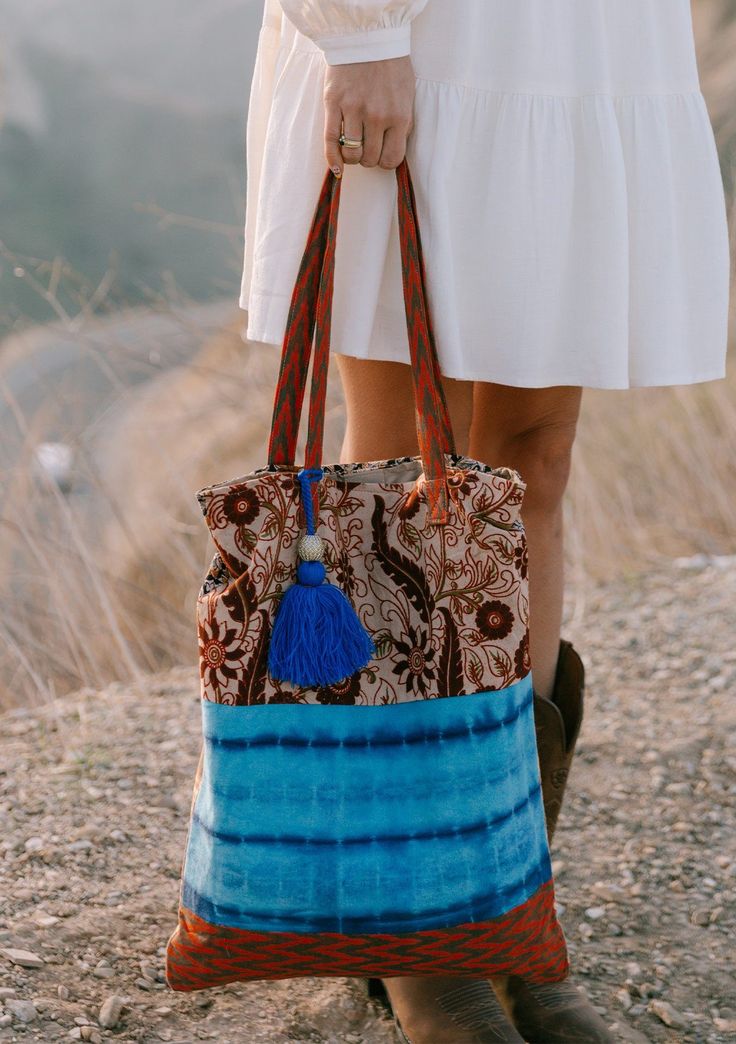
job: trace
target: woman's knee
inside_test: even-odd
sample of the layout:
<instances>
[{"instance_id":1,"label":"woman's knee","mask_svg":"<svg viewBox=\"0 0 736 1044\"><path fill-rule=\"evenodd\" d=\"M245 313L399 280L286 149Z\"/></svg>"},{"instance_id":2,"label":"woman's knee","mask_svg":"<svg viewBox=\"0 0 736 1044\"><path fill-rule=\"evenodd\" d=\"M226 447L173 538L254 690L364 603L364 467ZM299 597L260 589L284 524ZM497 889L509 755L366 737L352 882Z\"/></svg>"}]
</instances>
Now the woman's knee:
<instances>
[{"instance_id":1,"label":"woman's knee","mask_svg":"<svg viewBox=\"0 0 736 1044\"><path fill-rule=\"evenodd\" d=\"M527 485L525 497L527 515L531 509L551 514L560 506L569 479L575 433L575 423L567 424L541 425L512 438L507 444L510 465L518 470Z\"/></svg>"},{"instance_id":2,"label":"woman's knee","mask_svg":"<svg viewBox=\"0 0 736 1044\"><path fill-rule=\"evenodd\" d=\"M528 389L497 385L477 385L471 436L471 454L486 453L491 459L479 457L494 465L503 465L515 468L527 484L525 498L527 512L536 510L552 515L560 505L568 482L583 388L573 386L542 389Z\"/></svg>"}]
</instances>

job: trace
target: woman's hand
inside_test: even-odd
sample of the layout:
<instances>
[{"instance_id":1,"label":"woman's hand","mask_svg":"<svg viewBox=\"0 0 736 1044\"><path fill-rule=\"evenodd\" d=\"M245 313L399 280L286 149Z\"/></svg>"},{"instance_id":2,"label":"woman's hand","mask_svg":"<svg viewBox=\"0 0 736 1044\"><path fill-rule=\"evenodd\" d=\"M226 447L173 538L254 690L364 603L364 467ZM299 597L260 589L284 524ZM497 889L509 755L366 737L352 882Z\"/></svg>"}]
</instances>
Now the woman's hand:
<instances>
[{"instance_id":1,"label":"woman's hand","mask_svg":"<svg viewBox=\"0 0 736 1044\"><path fill-rule=\"evenodd\" d=\"M344 164L361 164L367 167L396 168L404 158L407 137L412 128L415 87L415 75L410 55L401 57L367 62L339 64L326 67L324 86L325 124L325 154L328 164L337 176L342 176ZM363 139L363 148L341 147L338 140L342 132L346 138Z\"/></svg>"}]
</instances>

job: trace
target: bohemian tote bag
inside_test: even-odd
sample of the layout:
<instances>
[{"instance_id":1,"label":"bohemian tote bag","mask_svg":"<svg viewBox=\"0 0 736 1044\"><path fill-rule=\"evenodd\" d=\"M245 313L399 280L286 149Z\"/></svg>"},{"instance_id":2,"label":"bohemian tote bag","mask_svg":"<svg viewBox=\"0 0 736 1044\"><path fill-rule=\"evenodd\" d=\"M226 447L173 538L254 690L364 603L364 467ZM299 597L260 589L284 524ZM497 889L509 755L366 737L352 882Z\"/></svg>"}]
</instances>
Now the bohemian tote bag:
<instances>
[{"instance_id":1,"label":"bohemian tote bag","mask_svg":"<svg viewBox=\"0 0 736 1044\"><path fill-rule=\"evenodd\" d=\"M267 464L253 473L203 488L196 494L216 550L197 599L202 740L180 882L178 923L167 943L165 977L172 990L191 991L235 981L305 976L492 975L513 972L536 984L563 980L570 972L565 938L557 919L535 734L528 636L527 550L520 510L525 485L517 472L456 455L428 309L413 186L405 159L396 170L402 278L414 384L419 456L360 463L321 464L340 179L327 170L294 288L283 345ZM293 463L312 349L307 445L303 469Z\"/></svg>"}]
</instances>

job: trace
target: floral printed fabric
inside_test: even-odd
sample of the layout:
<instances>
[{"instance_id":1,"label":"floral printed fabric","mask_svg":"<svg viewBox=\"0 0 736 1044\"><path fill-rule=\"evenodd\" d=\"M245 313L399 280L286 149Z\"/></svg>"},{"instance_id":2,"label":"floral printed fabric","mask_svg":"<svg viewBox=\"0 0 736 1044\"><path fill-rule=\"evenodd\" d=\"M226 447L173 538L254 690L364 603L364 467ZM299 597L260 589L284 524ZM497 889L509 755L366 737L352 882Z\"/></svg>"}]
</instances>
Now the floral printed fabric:
<instances>
[{"instance_id":1,"label":"floral printed fabric","mask_svg":"<svg viewBox=\"0 0 736 1044\"><path fill-rule=\"evenodd\" d=\"M419 458L406 457L366 464L326 466L319 487L318 533L324 541L327 579L346 593L376 645L376 656L357 674L327 688L296 688L270 678L266 667L271 627L281 594L295 580L297 539L305 531L296 468L266 466L251 475L200 490L197 496L217 550L196 600L202 699L224 704L241 705L272 703L347 704L378 705L504 689L529 673L527 551L520 511L525 485L518 473L508 468L493 468L465 457L447 455L452 510L447 525L429 524Z\"/></svg>"}]
</instances>

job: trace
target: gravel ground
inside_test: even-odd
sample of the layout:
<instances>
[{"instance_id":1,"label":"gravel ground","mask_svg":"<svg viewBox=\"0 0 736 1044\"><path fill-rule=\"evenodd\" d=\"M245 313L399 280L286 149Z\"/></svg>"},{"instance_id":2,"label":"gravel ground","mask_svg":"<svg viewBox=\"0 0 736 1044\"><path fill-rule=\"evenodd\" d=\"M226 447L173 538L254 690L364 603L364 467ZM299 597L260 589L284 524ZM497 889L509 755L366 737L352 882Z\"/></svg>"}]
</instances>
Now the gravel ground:
<instances>
[{"instance_id":1,"label":"gravel ground","mask_svg":"<svg viewBox=\"0 0 736 1044\"><path fill-rule=\"evenodd\" d=\"M232 985L189 994L171 992L162 975L165 942L173 929L194 772L200 746L197 665L142 679L136 687L112 685L103 692L85 690L38 710L15 710L0 716L0 969L0 1041L81 1039L135 1042L218 1040L224 1044L303 1042L387 1044L395 1039L390 1022L365 1001L360 979L307 979ZM586 714L553 851L561 919L569 944L575 981L587 992L622 1041L719 1042L736 1041L736 976L732 966L736 889L735 802L736 651L732 642L736 612L736 558L696 558L569 596L565 630L585 659L588 680Z\"/></svg>"}]
</instances>

